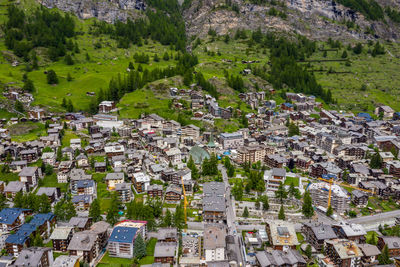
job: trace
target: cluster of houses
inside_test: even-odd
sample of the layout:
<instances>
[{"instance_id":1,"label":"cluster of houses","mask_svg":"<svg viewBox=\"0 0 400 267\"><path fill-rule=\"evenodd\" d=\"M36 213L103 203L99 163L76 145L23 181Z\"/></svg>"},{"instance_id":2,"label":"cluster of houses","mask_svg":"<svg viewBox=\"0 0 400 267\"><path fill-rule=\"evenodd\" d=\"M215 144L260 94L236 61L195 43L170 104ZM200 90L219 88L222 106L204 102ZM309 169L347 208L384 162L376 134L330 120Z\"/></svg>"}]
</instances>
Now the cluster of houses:
<instances>
[{"instance_id":1,"label":"cluster of houses","mask_svg":"<svg viewBox=\"0 0 400 267\"><path fill-rule=\"evenodd\" d=\"M247 114L248 127L232 132L219 133L204 131L194 125L183 125L155 114L144 114L138 119L121 119L112 113L116 108L114 101L104 101L99 104L99 113L89 117L79 113L67 113L60 117L46 114L42 108L33 108L29 113L31 120L46 122L47 134L33 141L21 142L12 141L6 128L1 130L0 159L19 180L0 181L0 190L10 206L0 211L1 234L0 246L10 257L8 264L15 266L38 262L35 266L73 266L80 261L95 265L107 250L111 257L133 258L135 240L140 235L143 239L157 238L154 255L154 264L174 264L178 262L182 266L218 265L228 266L234 262L239 263L241 256L241 242L228 226L226 185L222 182L197 183L186 163L191 157L198 166L213 153L230 157L234 164L259 163L266 166L264 177L267 195L273 196L280 184L285 182L289 169L311 177L337 181L331 186L325 182L310 183L307 187L315 207L326 207L329 202L335 213L345 216L351 206L362 208L366 206L371 195L383 199L400 200L400 163L398 159L400 147L400 115L387 106L378 106L373 117L366 113L354 114L323 109L314 97L287 92L286 102L279 105L273 100L267 100L264 92L240 94L240 99L258 112ZM92 201L103 196L99 190L117 193L121 204L129 203L135 194L141 194L148 198L157 198L168 204L179 204L186 193L193 196L192 206L196 203L204 229L180 236L175 228L160 228L153 232L147 232L146 221L123 220L112 226L102 221L93 223L88 214ZM377 256L386 244L392 256L396 256L399 238L380 236L377 246L365 243L366 232L361 225L340 222L331 225L311 222L303 224L301 231L320 266L370 266L377 263ZM298 248L299 242L294 224L279 220L266 222L265 230L245 234L245 245L254 252L245 257L249 264L260 266L307 266L306 260ZM58 187L41 186L46 175L41 167L42 162L53 169L58 184L65 184L78 215L67 222L57 220L53 213L35 214L29 209L13 208L13 201L18 193L33 192L38 195L46 194L53 206L66 194ZM198 91L170 88L174 108L185 108L181 100L189 100L194 119L210 122L216 117L228 120L242 111L229 107L221 108L215 99ZM33 247L33 238L38 235L52 242L52 247ZM379 157L382 166L371 168L371 156ZM64 131L74 134L74 138L63 141L62 135ZM342 181L357 190L349 192L341 185ZM298 129L297 134L290 133L289 123ZM53 259L53 251L68 254ZM200 185L202 189L201 197L194 194ZM260 249L267 243L268 249ZM329 201L327 191L331 192Z\"/></svg>"}]
</instances>

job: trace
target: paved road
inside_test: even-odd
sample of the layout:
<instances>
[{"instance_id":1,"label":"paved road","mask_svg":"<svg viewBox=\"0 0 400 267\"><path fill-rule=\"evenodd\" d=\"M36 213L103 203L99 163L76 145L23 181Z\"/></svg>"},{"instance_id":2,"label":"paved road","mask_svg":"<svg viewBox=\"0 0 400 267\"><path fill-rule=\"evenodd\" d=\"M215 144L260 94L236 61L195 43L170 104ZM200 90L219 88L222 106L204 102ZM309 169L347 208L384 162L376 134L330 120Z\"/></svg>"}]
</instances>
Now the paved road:
<instances>
[{"instance_id":1,"label":"paved road","mask_svg":"<svg viewBox=\"0 0 400 267\"><path fill-rule=\"evenodd\" d=\"M363 225L366 230L377 230L379 227L379 225L385 225L383 224L391 225L395 224L396 217L400 217L400 210L394 210L396 211L391 211L377 214L373 215L365 216L346 220L350 223L354 223Z\"/></svg>"},{"instance_id":2,"label":"paved road","mask_svg":"<svg viewBox=\"0 0 400 267\"><path fill-rule=\"evenodd\" d=\"M242 238L241 233L238 233L236 222L236 216L234 206L235 208L235 200L232 200L231 189L225 167L220 164L217 168L221 171L226 192L227 208L226 215L227 213L227 218L228 234L235 236L235 242L237 245L236 250L236 254L238 258L238 266L246 266L246 257Z\"/></svg>"}]
</instances>

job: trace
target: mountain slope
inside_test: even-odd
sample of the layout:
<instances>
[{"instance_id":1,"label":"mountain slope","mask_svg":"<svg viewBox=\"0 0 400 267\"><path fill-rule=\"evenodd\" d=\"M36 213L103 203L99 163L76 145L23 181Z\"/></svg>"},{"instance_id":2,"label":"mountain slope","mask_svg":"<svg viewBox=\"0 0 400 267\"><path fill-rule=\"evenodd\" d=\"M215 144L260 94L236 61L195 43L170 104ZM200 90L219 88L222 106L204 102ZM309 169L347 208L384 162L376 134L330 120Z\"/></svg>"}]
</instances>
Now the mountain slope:
<instances>
[{"instance_id":1,"label":"mountain slope","mask_svg":"<svg viewBox=\"0 0 400 267\"><path fill-rule=\"evenodd\" d=\"M234 0L231 3L223 0L193 0L184 13L188 34L204 36L210 28L215 30L219 34L226 34L234 31L239 28L251 30L256 30L259 26L264 31L282 31L288 33L298 33L316 40L326 40L330 38L341 40L358 39L370 39L381 38L387 40L396 40L400 38L400 25L385 17L386 22L382 20L371 21L360 13L345 7L333 1L321 0L316 1L310 0L286 0L282 2L268 1L260 5Z\"/></svg>"}]
</instances>

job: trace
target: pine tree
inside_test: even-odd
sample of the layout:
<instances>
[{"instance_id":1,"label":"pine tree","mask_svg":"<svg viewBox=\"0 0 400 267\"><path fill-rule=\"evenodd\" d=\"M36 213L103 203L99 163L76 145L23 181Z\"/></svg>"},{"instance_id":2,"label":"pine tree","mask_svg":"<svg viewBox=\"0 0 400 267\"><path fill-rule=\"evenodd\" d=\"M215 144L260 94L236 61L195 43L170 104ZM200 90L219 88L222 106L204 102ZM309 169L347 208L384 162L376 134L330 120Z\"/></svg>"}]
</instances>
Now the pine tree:
<instances>
[{"instance_id":1,"label":"pine tree","mask_svg":"<svg viewBox=\"0 0 400 267\"><path fill-rule=\"evenodd\" d=\"M379 256L378 254L378 260L380 265L387 265L392 263L392 259L391 261L390 258L388 247L389 246L385 245Z\"/></svg>"},{"instance_id":2,"label":"pine tree","mask_svg":"<svg viewBox=\"0 0 400 267\"><path fill-rule=\"evenodd\" d=\"M282 204L281 206L278 214L278 219L281 220L285 220L286 216L285 218L284 208Z\"/></svg>"},{"instance_id":3,"label":"pine tree","mask_svg":"<svg viewBox=\"0 0 400 267\"><path fill-rule=\"evenodd\" d=\"M100 221L102 219L101 214L99 201L96 197L96 199L94 199L90 207L89 212L89 217L91 217L92 218L94 222Z\"/></svg>"},{"instance_id":4,"label":"pine tree","mask_svg":"<svg viewBox=\"0 0 400 267\"><path fill-rule=\"evenodd\" d=\"M116 193L113 193L111 199L111 205L109 209L108 210L106 218L107 222L113 225L118 221L119 215L119 204L118 197Z\"/></svg>"},{"instance_id":5,"label":"pine tree","mask_svg":"<svg viewBox=\"0 0 400 267\"><path fill-rule=\"evenodd\" d=\"M283 203L283 199L286 199L287 198L287 194L288 194L286 191L283 183L280 183L278 188L276 192L275 190L275 197L279 199L281 203Z\"/></svg>"},{"instance_id":6,"label":"pine tree","mask_svg":"<svg viewBox=\"0 0 400 267\"><path fill-rule=\"evenodd\" d=\"M246 206L243 212L242 218L243 217L248 218L249 216L249 212L247 206Z\"/></svg>"},{"instance_id":7,"label":"pine tree","mask_svg":"<svg viewBox=\"0 0 400 267\"><path fill-rule=\"evenodd\" d=\"M21 113L25 112L24 111L24 107L22 103L18 100L16 100L14 106L15 110Z\"/></svg>"},{"instance_id":8,"label":"pine tree","mask_svg":"<svg viewBox=\"0 0 400 267\"><path fill-rule=\"evenodd\" d=\"M169 209L167 209L166 213L163 219L163 226L167 227L172 226L172 215Z\"/></svg>"},{"instance_id":9,"label":"pine tree","mask_svg":"<svg viewBox=\"0 0 400 267\"><path fill-rule=\"evenodd\" d=\"M25 81L22 89L27 92L34 92L35 90L35 88L32 80L28 79L25 80Z\"/></svg>"},{"instance_id":10,"label":"pine tree","mask_svg":"<svg viewBox=\"0 0 400 267\"><path fill-rule=\"evenodd\" d=\"M260 199L261 199L263 211L265 211L269 210L269 200L267 196L261 196Z\"/></svg>"},{"instance_id":11,"label":"pine tree","mask_svg":"<svg viewBox=\"0 0 400 267\"><path fill-rule=\"evenodd\" d=\"M165 61L169 61L170 57L167 51L166 51L163 56L163 60Z\"/></svg>"},{"instance_id":12,"label":"pine tree","mask_svg":"<svg viewBox=\"0 0 400 267\"><path fill-rule=\"evenodd\" d=\"M303 202L302 211L303 215L307 218L311 218L314 214L314 210L312 204L312 199L309 192L307 191L306 191L303 198Z\"/></svg>"},{"instance_id":13,"label":"pine tree","mask_svg":"<svg viewBox=\"0 0 400 267\"><path fill-rule=\"evenodd\" d=\"M14 206L17 208L22 208L23 206L23 194L20 190L19 192L17 192L14 198Z\"/></svg>"},{"instance_id":14,"label":"pine tree","mask_svg":"<svg viewBox=\"0 0 400 267\"><path fill-rule=\"evenodd\" d=\"M326 216L330 217L331 216L333 215L333 209L331 205L330 205L327 210L326 212Z\"/></svg>"},{"instance_id":15,"label":"pine tree","mask_svg":"<svg viewBox=\"0 0 400 267\"><path fill-rule=\"evenodd\" d=\"M69 82L73 80L73 78L69 72L67 75L67 81Z\"/></svg>"},{"instance_id":16,"label":"pine tree","mask_svg":"<svg viewBox=\"0 0 400 267\"><path fill-rule=\"evenodd\" d=\"M51 204L47 195L43 194L40 196L39 197L39 213L47 213L51 212Z\"/></svg>"},{"instance_id":17,"label":"pine tree","mask_svg":"<svg viewBox=\"0 0 400 267\"><path fill-rule=\"evenodd\" d=\"M376 152L371 158L369 166L370 166L370 168L374 169L378 169L382 168L383 161L382 158L378 152Z\"/></svg>"},{"instance_id":18,"label":"pine tree","mask_svg":"<svg viewBox=\"0 0 400 267\"><path fill-rule=\"evenodd\" d=\"M309 258L307 259L311 259L312 255L312 250L311 245L308 244L305 250L305 255Z\"/></svg>"},{"instance_id":19,"label":"pine tree","mask_svg":"<svg viewBox=\"0 0 400 267\"><path fill-rule=\"evenodd\" d=\"M44 245L43 240L40 234L38 233L36 233L36 234L33 241L33 246L38 247L43 247Z\"/></svg>"},{"instance_id":20,"label":"pine tree","mask_svg":"<svg viewBox=\"0 0 400 267\"><path fill-rule=\"evenodd\" d=\"M58 84L59 81L56 73L54 70L49 70L47 73L47 83L50 84Z\"/></svg>"},{"instance_id":21,"label":"pine tree","mask_svg":"<svg viewBox=\"0 0 400 267\"><path fill-rule=\"evenodd\" d=\"M344 50L341 56L341 58L345 59L346 58L348 57L347 51L345 50Z\"/></svg>"},{"instance_id":22,"label":"pine tree","mask_svg":"<svg viewBox=\"0 0 400 267\"><path fill-rule=\"evenodd\" d=\"M134 244L134 249L133 254L135 258L140 259L146 256L146 246L141 235L139 234L136 238Z\"/></svg>"}]
</instances>

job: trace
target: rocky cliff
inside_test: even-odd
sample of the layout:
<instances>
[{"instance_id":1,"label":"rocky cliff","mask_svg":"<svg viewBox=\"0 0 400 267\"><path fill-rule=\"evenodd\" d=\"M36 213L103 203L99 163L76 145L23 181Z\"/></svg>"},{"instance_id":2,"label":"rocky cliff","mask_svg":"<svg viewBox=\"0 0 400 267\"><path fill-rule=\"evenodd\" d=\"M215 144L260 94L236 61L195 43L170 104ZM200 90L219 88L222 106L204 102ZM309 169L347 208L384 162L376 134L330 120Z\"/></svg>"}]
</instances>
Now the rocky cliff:
<instances>
[{"instance_id":1,"label":"rocky cliff","mask_svg":"<svg viewBox=\"0 0 400 267\"><path fill-rule=\"evenodd\" d=\"M264 31L277 31L291 33L298 33L317 40L324 40L331 38L344 41L355 39L370 39L381 38L387 40L400 40L400 26L386 18L386 23L382 21L369 21L363 15L338 4L331 0L281 0L285 4L273 6L269 3L262 5L256 5L240 0L230 0L239 8L236 12L226 5L226 0L192 0L190 6L184 10L184 17L186 24L187 33L190 37L194 35L205 36L211 27L219 34L233 33L237 29L244 29L255 30L259 27ZM146 8L145 0L41 0L43 5L50 8L56 7L64 11L74 12L80 19L95 17L111 23L117 20L125 21L128 17L137 18ZM397 0L379 0L379 4L383 7L388 6L398 9L400 4ZM272 8L285 14L285 18L269 15ZM345 21L354 21L354 27L347 27Z\"/></svg>"},{"instance_id":2,"label":"rocky cliff","mask_svg":"<svg viewBox=\"0 0 400 267\"><path fill-rule=\"evenodd\" d=\"M333 1L327 0L283 0L286 7L267 5L244 4L239 0L235 0L240 12L236 12L226 6L224 0L193 0L190 7L184 13L188 35L198 35L205 36L210 28L214 29L218 34L224 34L232 32L239 28L253 30L259 27L263 30L280 31L291 33L298 33L317 40L330 38L337 39L344 41L351 39L368 39L381 38L389 40L395 40L400 38L399 25L395 24L390 21L386 23L366 20L363 15L353 11ZM268 15L271 8L285 13L286 18ZM355 23L354 27L350 29L345 25L345 21L351 21ZM396 6L390 2L385 4Z\"/></svg>"},{"instance_id":3,"label":"rocky cliff","mask_svg":"<svg viewBox=\"0 0 400 267\"><path fill-rule=\"evenodd\" d=\"M76 14L79 18L84 19L95 17L101 20L111 23L115 22L117 20L126 21L127 18L136 18L140 16L140 11L145 10L146 6L145 2L142 0L100 0L96 1L92 0L42 0L41 4L49 8L57 8L64 11L69 12Z\"/></svg>"}]
</instances>

